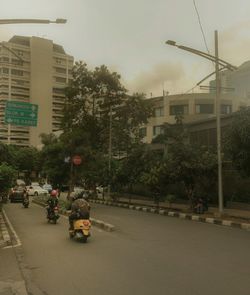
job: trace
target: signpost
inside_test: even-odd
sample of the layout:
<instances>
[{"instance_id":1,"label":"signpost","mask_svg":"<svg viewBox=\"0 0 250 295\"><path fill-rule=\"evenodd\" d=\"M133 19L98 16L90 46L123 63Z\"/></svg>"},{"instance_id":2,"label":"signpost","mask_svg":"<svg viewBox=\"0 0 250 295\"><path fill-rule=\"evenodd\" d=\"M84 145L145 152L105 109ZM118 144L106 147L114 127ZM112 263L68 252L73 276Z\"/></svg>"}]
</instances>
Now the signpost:
<instances>
[{"instance_id":1,"label":"signpost","mask_svg":"<svg viewBox=\"0 0 250 295\"><path fill-rule=\"evenodd\" d=\"M6 124L22 126L33 126L33 127L37 126L38 110L38 105L24 102L8 101L6 102L5 111L5 122Z\"/></svg>"}]
</instances>

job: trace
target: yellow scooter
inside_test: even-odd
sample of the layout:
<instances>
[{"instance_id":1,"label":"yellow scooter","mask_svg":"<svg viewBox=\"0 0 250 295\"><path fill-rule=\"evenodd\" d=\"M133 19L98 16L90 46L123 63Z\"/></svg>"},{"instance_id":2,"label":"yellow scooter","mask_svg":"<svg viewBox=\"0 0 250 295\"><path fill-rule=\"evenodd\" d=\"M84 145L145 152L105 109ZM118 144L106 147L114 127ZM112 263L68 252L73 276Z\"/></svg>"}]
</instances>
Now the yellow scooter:
<instances>
[{"instance_id":1,"label":"yellow scooter","mask_svg":"<svg viewBox=\"0 0 250 295\"><path fill-rule=\"evenodd\" d=\"M78 219L80 220L75 220L73 224L74 229L73 230L69 230L69 235L71 239L76 238L80 240L84 243L86 243L88 238L89 236L90 238L90 233L91 223L89 219Z\"/></svg>"}]
</instances>

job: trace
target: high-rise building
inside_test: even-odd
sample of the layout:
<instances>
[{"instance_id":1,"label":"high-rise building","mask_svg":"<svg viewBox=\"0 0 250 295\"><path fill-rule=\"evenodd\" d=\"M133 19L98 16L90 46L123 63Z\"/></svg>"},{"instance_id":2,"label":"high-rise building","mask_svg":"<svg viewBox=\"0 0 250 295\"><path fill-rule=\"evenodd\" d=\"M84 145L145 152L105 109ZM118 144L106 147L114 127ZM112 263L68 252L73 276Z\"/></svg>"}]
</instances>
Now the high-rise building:
<instances>
[{"instance_id":1,"label":"high-rise building","mask_svg":"<svg viewBox=\"0 0 250 295\"><path fill-rule=\"evenodd\" d=\"M0 42L0 141L9 144L14 144L20 146L33 146L37 147L40 143L40 134L54 132L60 129L60 121L62 117L62 110L65 98L64 90L71 78L71 74L74 61L72 56L66 54L63 47L52 42L52 40L36 37L13 36L8 42ZM5 105L7 100L23 102L27 102L38 105L38 122L37 127L24 127L12 125L5 125L4 118Z\"/></svg>"}]
</instances>

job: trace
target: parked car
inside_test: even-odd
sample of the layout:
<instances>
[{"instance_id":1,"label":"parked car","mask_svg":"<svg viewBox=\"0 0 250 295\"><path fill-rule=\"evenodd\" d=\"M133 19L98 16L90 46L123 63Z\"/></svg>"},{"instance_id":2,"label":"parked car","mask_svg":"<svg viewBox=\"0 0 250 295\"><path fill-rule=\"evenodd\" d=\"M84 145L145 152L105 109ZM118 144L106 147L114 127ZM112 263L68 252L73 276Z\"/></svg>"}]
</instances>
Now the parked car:
<instances>
[{"instance_id":1,"label":"parked car","mask_svg":"<svg viewBox=\"0 0 250 295\"><path fill-rule=\"evenodd\" d=\"M26 190L25 186L16 186L12 188L9 194L9 199L11 203L16 202L23 202L25 190Z\"/></svg>"},{"instance_id":2,"label":"parked car","mask_svg":"<svg viewBox=\"0 0 250 295\"><path fill-rule=\"evenodd\" d=\"M107 187L101 186L102 185L96 187L96 191L98 195L103 195L104 193L107 189Z\"/></svg>"},{"instance_id":3,"label":"parked car","mask_svg":"<svg viewBox=\"0 0 250 295\"><path fill-rule=\"evenodd\" d=\"M85 188L81 187L74 187L73 191L71 192L70 197L71 198L75 197L75 195L80 194L78 193L85 192L87 197L88 193L88 192Z\"/></svg>"},{"instance_id":4,"label":"parked car","mask_svg":"<svg viewBox=\"0 0 250 295\"><path fill-rule=\"evenodd\" d=\"M28 186L27 189L28 195L33 196L44 195L48 195L48 190L44 189L40 186Z\"/></svg>"},{"instance_id":5,"label":"parked car","mask_svg":"<svg viewBox=\"0 0 250 295\"><path fill-rule=\"evenodd\" d=\"M48 191L49 194L53 189L51 185L46 183L46 184L43 185L42 188Z\"/></svg>"},{"instance_id":6,"label":"parked car","mask_svg":"<svg viewBox=\"0 0 250 295\"><path fill-rule=\"evenodd\" d=\"M24 181L25 180L19 179L17 179L16 182L16 186L25 186L26 185Z\"/></svg>"}]
</instances>

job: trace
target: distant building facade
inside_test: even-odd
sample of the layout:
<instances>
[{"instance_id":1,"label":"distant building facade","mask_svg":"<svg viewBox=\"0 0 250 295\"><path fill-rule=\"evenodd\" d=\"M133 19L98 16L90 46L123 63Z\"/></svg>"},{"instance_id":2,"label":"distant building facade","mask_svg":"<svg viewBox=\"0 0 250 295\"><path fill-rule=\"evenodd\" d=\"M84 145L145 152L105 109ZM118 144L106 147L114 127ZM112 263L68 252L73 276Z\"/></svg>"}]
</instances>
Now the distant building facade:
<instances>
[{"instance_id":1,"label":"distant building facade","mask_svg":"<svg viewBox=\"0 0 250 295\"><path fill-rule=\"evenodd\" d=\"M221 92L224 93L230 93L233 95L242 97L250 100L250 61L246 61L236 70L232 71L226 70L220 72L221 84ZM215 92L215 90L216 84L214 79L210 83L211 88L210 92Z\"/></svg>"},{"instance_id":2,"label":"distant building facade","mask_svg":"<svg viewBox=\"0 0 250 295\"><path fill-rule=\"evenodd\" d=\"M39 134L44 133L50 133L56 131L60 128L60 121L62 117L62 109L64 105L64 98L65 100L64 90L71 78L71 74L74 61L73 57L65 53L63 47L56 44L51 40L35 37L14 36L7 42L0 42L0 138L0 142L22 146L38 146L40 142ZM38 104L38 123L37 127L24 127L4 124L4 119L5 103L8 100Z\"/></svg>"},{"instance_id":3,"label":"distant building facade","mask_svg":"<svg viewBox=\"0 0 250 295\"><path fill-rule=\"evenodd\" d=\"M153 138L162 133L164 123L174 124L176 121L176 115L181 115L184 124L212 118L215 118L215 95L212 93L194 93L192 94L171 95L152 98L150 100L153 106L153 116L149 120L148 124L141 127L140 132L144 142L147 143L151 143ZM221 94L221 115L228 115L248 105L248 99L230 94Z\"/></svg>"}]
</instances>

